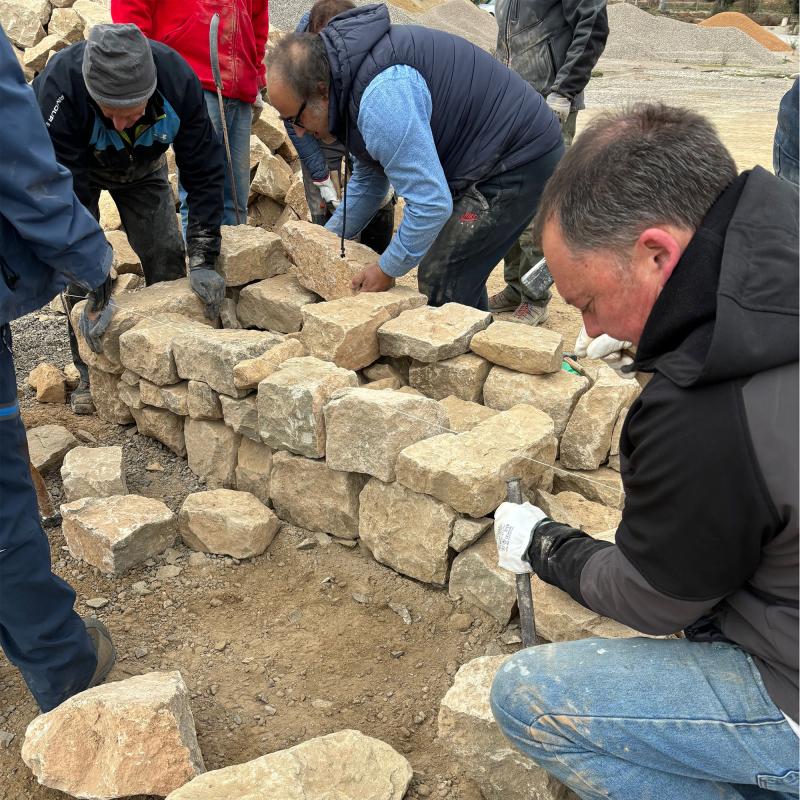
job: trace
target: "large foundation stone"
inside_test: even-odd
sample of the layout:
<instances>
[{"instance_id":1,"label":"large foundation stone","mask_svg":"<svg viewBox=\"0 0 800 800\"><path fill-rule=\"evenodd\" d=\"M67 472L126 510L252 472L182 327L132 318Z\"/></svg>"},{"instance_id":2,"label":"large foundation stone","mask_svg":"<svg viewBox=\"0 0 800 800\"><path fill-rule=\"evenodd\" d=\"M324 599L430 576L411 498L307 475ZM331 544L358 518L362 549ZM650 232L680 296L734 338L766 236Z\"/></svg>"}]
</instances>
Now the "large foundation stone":
<instances>
[{"instance_id":1,"label":"large foundation stone","mask_svg":"<svg viewBox=\"0 0 800 800\"><path fill-rule=\"evenodd\" d=\"M61 470L65 501L69 503L87 497L106 497L116 495L124 495L128 493L122 462L123 458L122 449L119 445L109 447L76 447L66 454Z\"/></svg>"},{"instance_id":2,"label":"large foundation stone","mask_svg":"<svg viewBox=\"0 0 800 800\"><path fill-rule=\"evenodd\" d=\"M478 403L482 401L484 384L491 368L490 362L472 353L465 353L448 359L431 363L413 362L409 371L409 384L424 394L437 400L441 400L451 395L462 400Z\"/></svg>"},{"instance_id":3,"label":"large foundation stone","mask_svg":"<svg viewBox=\"0 0 800 800\"><path fill-rule=\"evenodd\" d=\"M222 422L190 419L185 423L185 435L188 465L194 474L203 479L210 488L229 488L235 486L235 472L241 436Z\"/></svg>"},{"instance_id":4,"label":"large foundation stone","mask_svg":"<svg viewBox=\"0 0 800 800\"><path fill-rule=\"evenodd\" d=\"M284 273L288 270L289 264L283 245L279 236L259 228L244 224L232 226L223 225L221 229L222 239L220 253L217 264L217 270L224 276L227 286L240 286Z\"/></svg>"},{"instance_id":5,"label":"large foundation stone","mask_svg":"<svg viewBox=\"0 0 800 800\"><path fill-rule=\"evenodd\" d=\"M288 273L268 278L243 288L240 293L237 308L237 315L240 322L244 327L287 333L300 331L303 323L302 310L306 305L314 303L319 299L315 293L301 286L294 274Z\"/></svg>"}]
</instances>

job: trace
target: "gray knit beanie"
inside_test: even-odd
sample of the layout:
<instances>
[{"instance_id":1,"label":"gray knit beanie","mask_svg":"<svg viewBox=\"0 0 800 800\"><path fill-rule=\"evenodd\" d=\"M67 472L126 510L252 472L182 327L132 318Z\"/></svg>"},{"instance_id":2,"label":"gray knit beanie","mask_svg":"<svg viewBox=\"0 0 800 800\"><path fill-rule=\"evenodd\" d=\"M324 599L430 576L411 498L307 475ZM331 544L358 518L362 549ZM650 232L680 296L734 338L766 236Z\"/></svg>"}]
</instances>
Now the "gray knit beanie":
<instances>
[{"instance_id":1,"label":"gray knit beanie","mask_svg":"<svg viewBox=\"0 0 800 800\"><path fill-rule=\"evenodd\" d=\"M99 24L91 28L82 63L82 72L88 92L98 104L111 108L132 108L145 103L154 92L157 84L157 73L149 42L135 24Z\"/></svg>"}]
</instances>

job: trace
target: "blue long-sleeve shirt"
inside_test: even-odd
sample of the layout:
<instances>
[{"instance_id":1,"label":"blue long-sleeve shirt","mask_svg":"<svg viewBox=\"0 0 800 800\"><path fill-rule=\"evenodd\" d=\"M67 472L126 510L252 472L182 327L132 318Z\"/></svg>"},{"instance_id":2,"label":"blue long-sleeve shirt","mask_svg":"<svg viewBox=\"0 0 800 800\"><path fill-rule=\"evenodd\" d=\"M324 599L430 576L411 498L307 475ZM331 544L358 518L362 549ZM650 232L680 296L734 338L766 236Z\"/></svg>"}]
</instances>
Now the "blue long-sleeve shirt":
<instances>
[{"instance_id":1,"label":"blue long-sleeve shirt","mask_svg":"<svg viewBox=\"0 0 800 800\"><path fill-rule=\"evenodd\" d=\"M381 206L391 185L406 202L403 219L389 246L379 259L380 270L393 277L399 277L418 265L433 243L452 213L453 199L436 148L431 127L432 99L426 82L418 71L406 65L395 65L381 72L372 80L362 96L357 124L370 155L383 166L384 175L354 157L353 173L347 186L347 238L353 238L366 226ZM343 203L325 227L341 236L343 220Z\"/></svg>"}]
</instances>

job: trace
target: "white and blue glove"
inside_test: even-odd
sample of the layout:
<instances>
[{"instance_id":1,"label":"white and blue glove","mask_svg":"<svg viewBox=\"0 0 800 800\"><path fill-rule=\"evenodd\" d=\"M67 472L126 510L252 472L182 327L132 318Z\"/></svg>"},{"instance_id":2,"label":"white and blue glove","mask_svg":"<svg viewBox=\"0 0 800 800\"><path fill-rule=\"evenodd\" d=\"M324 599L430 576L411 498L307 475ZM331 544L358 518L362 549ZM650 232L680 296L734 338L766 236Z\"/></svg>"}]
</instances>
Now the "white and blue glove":
<instances>
[{"instance_id":1,"label":"white and blue glove","mask_svg":"<svg viewBox=\"0 0 800 800\"><path fill-rule=\"evenodd\" d=\"M622 368L631 365L634 359L624 351L634 346L631 342L618 340L604 334L594 338L589 337L583 325L577 338L574 349L575 355L580 358L584 357L603 360L606 364L625 377L632 377L627 373L622 372Z\"/></svg>"},{"instance_id":2,"label":"white and blue glove","mask_svg":"<svg viewBox=\"0 0 800 800\"><path fill-rule=\"evenodd\" d=\"M542 510L528 502L521 504L504 502L497 509L494 516L494 530L498 553L498 563L500 567L516 574L533 573L532 568L527 558L528 551L532 541L535 529L540 522L549 517Z\"/></svg>"},{"instance_id":3,"label":"white and blue glove","mask_svg":"<svg viewBox=\"0 0 800 800\"><path fill-rule=\"evenodd\" d=\"M557 116L561 125L563 125L571 112L572 103L568 98L556 93L552 93L547 96L546 100L547 104L550 108Z\"/></svg>"}]
</instances>

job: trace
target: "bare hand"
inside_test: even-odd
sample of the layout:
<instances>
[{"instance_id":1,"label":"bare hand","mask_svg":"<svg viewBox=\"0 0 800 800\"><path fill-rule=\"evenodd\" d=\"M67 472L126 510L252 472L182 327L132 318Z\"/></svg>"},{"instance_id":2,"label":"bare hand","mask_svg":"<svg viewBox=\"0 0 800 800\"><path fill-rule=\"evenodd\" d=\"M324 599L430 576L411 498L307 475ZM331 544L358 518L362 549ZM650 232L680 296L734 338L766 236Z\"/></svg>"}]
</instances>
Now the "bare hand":
<instances>
[{"instance_id":1,"label":"bare hand","mask_svg":"<svg viewBox=\"0 0 800 800\"><path fill-rule=\"evenodd\" d=\"M369 266L356 275L351 282L351 288L356 292L382 292L391 289L395 284L395 279L383 272L377 263Z\"/></svg>"}]
</instances>

